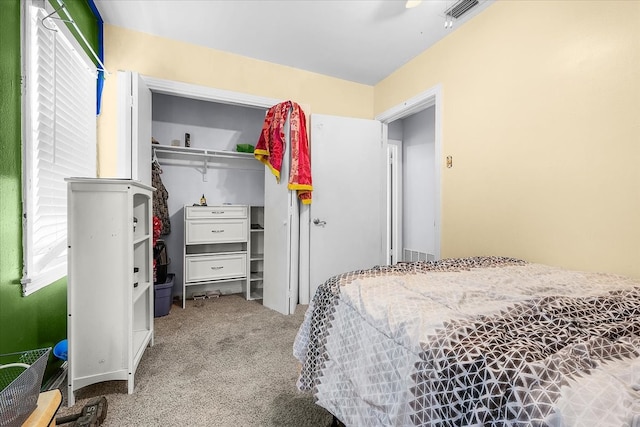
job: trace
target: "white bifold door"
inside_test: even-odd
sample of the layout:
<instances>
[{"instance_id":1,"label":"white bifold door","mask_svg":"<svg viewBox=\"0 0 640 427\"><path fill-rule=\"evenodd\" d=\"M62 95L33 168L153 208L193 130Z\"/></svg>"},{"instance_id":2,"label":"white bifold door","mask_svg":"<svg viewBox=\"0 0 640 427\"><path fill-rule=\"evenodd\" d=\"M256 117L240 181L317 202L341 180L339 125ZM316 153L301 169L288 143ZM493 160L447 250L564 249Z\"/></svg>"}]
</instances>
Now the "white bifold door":
<instances>
[{"instance_id":1,"label":"white bifold door","mask_svg":"<svg viewBox=\"0 0 640 427\"><path fill-rule=\"evenodd\" d=\"M132 179L151 186L151 149L152 127L152 96L151 91L143 79L137 72L118 71L118 149L117 176L121 178Z\"/></svg>"},{"instance_id":2,"label":"white bifold door","mask_svg":"<svg viewBox=\"0 0 640 427\"><path fill-rule=\"evenodd\" d=\"M289 118L285 124L285 139L286 143L280 175L279 184L269 168L265 167L264 238L263 305L284 314L291 314L294 310L298 300L299 278L300 240L299 204L296 193L287 189L291 162L291 158L289 138Z\"/></svg>"}]
</instances>

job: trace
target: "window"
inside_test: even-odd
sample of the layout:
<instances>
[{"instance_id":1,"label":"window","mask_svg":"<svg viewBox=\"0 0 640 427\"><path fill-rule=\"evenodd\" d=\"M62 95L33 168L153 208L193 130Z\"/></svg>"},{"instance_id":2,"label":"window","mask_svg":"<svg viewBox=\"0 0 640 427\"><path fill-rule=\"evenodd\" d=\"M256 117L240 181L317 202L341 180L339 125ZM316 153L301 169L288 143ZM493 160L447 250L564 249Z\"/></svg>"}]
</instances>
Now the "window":
<instances>
[{"instance_id":1,"label":"window","mask_svg":"<svg viewBox=\"0 0 640 427\"><path fill-rule=\"evenodd\" d=\"M65 177L96 177L96 68L63 23L59 19L46 18L53 11L37 7L35 1L23 2L22 20L23 82L22 102L23 106L23 272L22 283L24 297L65 276L67 272L67 205L67 188ZM39 3L48 6L48 2Z\"/></svg>"}]
</instances>

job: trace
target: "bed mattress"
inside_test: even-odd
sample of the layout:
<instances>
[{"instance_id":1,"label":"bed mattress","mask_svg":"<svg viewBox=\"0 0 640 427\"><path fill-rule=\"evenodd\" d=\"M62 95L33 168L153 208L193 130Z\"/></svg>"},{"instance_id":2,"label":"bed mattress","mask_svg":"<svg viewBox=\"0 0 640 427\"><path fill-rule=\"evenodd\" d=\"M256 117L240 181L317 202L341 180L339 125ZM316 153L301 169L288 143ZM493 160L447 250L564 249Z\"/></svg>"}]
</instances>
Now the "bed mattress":
<instances>
[{"instance_id":1,"label":"bed mattress","mask_svg":"<svg viewBox=\"0 0 640 427\"><path fill-rule=\"evenodd\" d=\"M317 403L351 426L640 426L640 281L610 274L573 271L501 257L476 257L432 262L406 263L347 273L332 278L318 288L295 340L294 353L302 365L297 388L314 394Z\"/></svg>"}]
</instances>

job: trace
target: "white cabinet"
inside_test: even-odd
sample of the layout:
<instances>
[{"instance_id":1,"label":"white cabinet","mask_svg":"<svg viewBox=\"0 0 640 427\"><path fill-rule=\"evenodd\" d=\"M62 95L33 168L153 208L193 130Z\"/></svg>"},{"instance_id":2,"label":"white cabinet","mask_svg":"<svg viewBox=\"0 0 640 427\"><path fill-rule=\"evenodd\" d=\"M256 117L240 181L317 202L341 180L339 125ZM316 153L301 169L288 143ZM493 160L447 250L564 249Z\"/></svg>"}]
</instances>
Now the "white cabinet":
<instances>
[{"instance_id":1,"label":"white cabinet","mask_svg":"<svg viewBox=\"0 0 640 427\"><path fill-rule=\"evenodd\" d=\"M263 298L263 283L264 261L264 206L249 206L249 243L248 247L249 265L249 274L247 278L246 289L246 298L250 300Z\"/></svg>"},{"instance_id":2,"label":"white cabinet","mask_svg":"<svg viewBox=\"0 0 640 427\"><path fill-rule=\"evenodd\" d=\"M70 178L68 182L68 323L68 405L75 403L74 391L94 383L111 380L127 380L129 393L133 393L135 371L147 346L153 344L154 335L153 320L154 309L152 259L152 188L136 181L112 179Z\"/></svg>"},{"instance_id":3,"label":"white cabinet","mask_svg":"<svg viewBox=\"0 0 640 427\"><path fill-rule=\"evenodd\" d=\"M183 269L184 275L182 295L183 309L187 295L187 287L192 286L213 283L235 281L247 281L247 273L248 233L249 229L248 220L248 205L222 205L220 206L184 206L184 262Z\"/></svg>"}]
</instances>

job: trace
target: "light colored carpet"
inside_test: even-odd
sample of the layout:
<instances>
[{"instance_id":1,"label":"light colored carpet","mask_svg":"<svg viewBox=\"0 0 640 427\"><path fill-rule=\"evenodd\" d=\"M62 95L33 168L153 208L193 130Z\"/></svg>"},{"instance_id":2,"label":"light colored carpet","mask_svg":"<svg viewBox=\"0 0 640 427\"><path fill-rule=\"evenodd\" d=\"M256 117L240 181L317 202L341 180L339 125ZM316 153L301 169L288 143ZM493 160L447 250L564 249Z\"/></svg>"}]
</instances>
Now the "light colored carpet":
<instances>
[{"instance_id":1,"label":"light colored carpet","mask_svg":"<svg viewBox=\"0 0 640 427\"><path fill-rule=\"evenodd\" d=\"M295 386L299 366L292 354L293 342L307 306L298 306L294 315L285 316L264 307L259 302L246 300L239 295L227 295L219 298L200 301L188 300L186 309L173 305L169 315L155 319L155 345L146 350L136 373L134 394L128 395L125 381L111 381L88 386L76 392L76 404L71 408L66 408L66 396L57 416L79 413L86 402L96 397L106 396L108 403L107 417L103 426L284 426L298 427L331 425L332 415L314 403L312 396L299 392Z\"/></svg>"}]
</instances>

